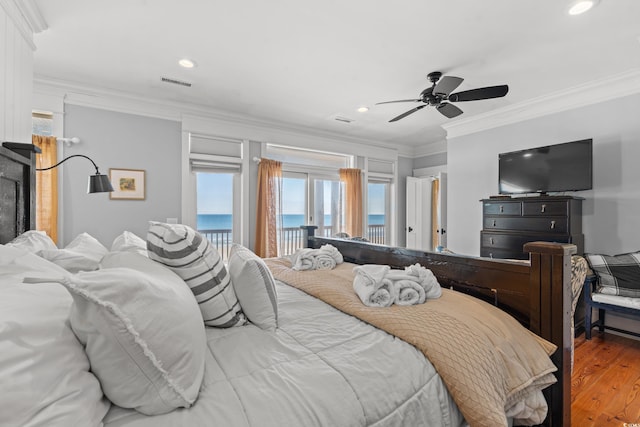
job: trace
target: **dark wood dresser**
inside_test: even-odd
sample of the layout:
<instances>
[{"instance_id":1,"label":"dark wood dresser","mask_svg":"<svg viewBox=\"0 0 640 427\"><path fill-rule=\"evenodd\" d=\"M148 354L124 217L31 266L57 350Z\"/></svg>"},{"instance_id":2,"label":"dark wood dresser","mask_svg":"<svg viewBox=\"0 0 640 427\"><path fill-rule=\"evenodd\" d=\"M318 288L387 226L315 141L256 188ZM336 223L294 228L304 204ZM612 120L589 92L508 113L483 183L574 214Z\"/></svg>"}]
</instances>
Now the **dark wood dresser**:
<instances>
[{"instance_id":1,"label":"dark wood dresser","mask_svg":"<svg viewBox=\"0 0 640 427\"><path fill-rule=\"evenodd\" d=\"M577 246L577 253L582 255L584 248L584 237L582 233L582 198L566 196L537 196L539 197L497 198L483 199L483 228L481 232L481 240L480 255L484 257L519 259L528 259L528 254L523 252L523 245L528 242L535 241L546 241L564 243L571 243Z\"/></svg>"}]
</instances>

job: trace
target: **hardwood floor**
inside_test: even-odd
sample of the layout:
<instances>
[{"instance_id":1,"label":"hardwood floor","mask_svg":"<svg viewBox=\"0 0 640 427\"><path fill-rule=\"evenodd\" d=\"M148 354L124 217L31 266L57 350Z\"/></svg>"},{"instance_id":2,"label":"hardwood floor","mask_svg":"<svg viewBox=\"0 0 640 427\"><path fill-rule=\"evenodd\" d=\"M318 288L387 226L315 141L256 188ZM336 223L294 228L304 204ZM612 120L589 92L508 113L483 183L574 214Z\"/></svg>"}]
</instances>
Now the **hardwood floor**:
<instances>
[{"instance_id":1,"label":"hardwood floor","mask_svg":"<svg viewBox=\"0 0 640 427\"><path fill-rule=\"evenodd\" d=\"M574 361L574 368L572 376L572 426L579 427L598 426L596 427L611 426L624 427L626 422L630 426L634 423L640 423L640 341L608 333L601 333L594 329L591 341L586 341L583 334L575 340Z\"/></svg>"}]
</instances>

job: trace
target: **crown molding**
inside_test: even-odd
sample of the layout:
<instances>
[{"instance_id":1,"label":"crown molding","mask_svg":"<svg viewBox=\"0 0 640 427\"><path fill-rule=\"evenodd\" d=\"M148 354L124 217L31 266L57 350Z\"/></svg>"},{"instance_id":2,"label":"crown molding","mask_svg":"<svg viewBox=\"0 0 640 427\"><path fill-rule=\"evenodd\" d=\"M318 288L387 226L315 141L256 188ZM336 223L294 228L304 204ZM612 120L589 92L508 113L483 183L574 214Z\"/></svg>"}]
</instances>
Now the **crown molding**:
<instances>
[{"instance_id":1,"label":"crown molding","mask_svg":"<svg viewBox=\"0 0 640 427\"><path fill-rule=\"evenodd\" d=\"M384 142L354 137L336 133L324 132L301 126L246 117L232 114L201 105L156 99L134 95L109 89L58 80L36 75L34 79L34 92L62 98L65 104L81 106L180 122L189 121L189 118L197 118L203 121L213 121L227 124L229 128L238 127L252 130L254 135L276 134L290 136L307 136L313 139L324 139L341 143L347 143L352 144L362 152L369 152L374 151L383 153L387 156L397 156L400 148Z\"/></svg>"},{"instance_id":2,"label":"crown molding","mask_svg":"<svg viewBox=\"0 0 640 427\"><path fill-rule=\"evenodd\" d=\"M447 139L441 139L441 140L415 147L413 151L413 157L422 157L439 154L447 152Z\"/></svg>"},{"instance_id":3,"label":"crown molding","mask_svg":"<svg viewBox=\"0 0 640 427\"><path fill-rule=\"evenodd\" d=\"M5 10L8 17L14 24L24 40L28 44L32 51L36 51L36 46L33 39L33 34L44 30L48 28L47 24L34 1L35 0L0 0L0 7Z\"/></svg>"},{"instance_id":4,"label":"crown molding","mask_svg":"<svg viewBox=\"0 0 640 427\"><path fill-rule=\"evenodd\" d=\"M48 29L48 25L46 21L41 13L39 8L35 2L35 0L15 0L17 5L25 19L34 33L39 33Z\"/></svg>"},{"instance_id":5,"label":"crown molding","mask_svg":"<svg viewBox=\"0 0 640 427\"><path fill-rule=\"evenodd\" d=\"M569 88L551 95L538 97L530 100L463 119L459 119L452 123L443 125L449 139L479 132L543 116L557 113L614 99L638 93L640 92L640 69L634 69L626 72Z\"/></svg>"}]
</instances>

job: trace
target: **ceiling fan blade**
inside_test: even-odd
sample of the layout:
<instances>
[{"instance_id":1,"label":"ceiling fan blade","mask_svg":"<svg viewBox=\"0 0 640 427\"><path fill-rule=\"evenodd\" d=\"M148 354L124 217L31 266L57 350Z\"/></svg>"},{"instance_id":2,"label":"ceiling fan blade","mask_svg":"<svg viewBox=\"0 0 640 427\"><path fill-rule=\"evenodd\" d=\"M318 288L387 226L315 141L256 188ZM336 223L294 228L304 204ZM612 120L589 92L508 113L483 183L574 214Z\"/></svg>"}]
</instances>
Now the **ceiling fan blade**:
<instances>
[{"instance_id":1,"label":"ceiling fan blade","mask_svg":"<svg viewBox=\"0 0 640 427\"><path fill-rule=\"evenodd\" d=\"M393 118L394 119L389 120L389 122L394 122L399 120L423 108L427 106L429 104L424 104L405 112L398 116Z\"/></svg>"},{"instance_id":2,"label":"ceiling fan blade","mask_svg":"<svg viewBox=\"0 0 640 427\"><path fill-rule=\"evenodd\" d=\"M462 78L450 76L444 76L435 86L432 93L439 95L448 95L461 84L464 79Z\"/></svg>"},{"instance_id":3,"label":"ceiling fan blade","mask_svg":"<svg viewBox=\"0 0 640 427\"><path fill-rule=\"evenodd\" d=\"M405 100L400 100L381 102L374 104L377 105L392 103L409 102L419 102L422 100L418 99L407 99Z\"/></svg>"},{"instance_id":4,"label":"ceiling fan blade","mask_svg":"<svg viewBox=\"0 0 640 427\"><path fill-rule=\"evenodd\" d=\"M452 102L469 101L496 98L505 96L508 92L508 85L501 85L497 86L493 86L475 89L454 93L448 96L448 100Z\"/></svg>"},{"instance_id":5,"label":"ceiling fan blade","mask_svg":"<svg viewBox=\"0 0 640 427\"><path fill-rule=\"evenodd\" d=\"M442 103L435 107L439 112L448 118L452 118L457 116L463 113L461 109L454 105L449 103Z\"/></svg>"}]
</instances>

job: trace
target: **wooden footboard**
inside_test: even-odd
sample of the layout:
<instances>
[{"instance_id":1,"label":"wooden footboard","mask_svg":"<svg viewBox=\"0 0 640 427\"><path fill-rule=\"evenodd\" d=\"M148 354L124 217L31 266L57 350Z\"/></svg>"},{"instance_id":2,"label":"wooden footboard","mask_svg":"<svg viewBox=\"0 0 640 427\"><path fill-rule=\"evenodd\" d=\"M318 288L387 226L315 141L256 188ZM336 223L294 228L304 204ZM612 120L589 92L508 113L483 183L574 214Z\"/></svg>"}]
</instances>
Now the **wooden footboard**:
<instances>
[{"instance_id":1,"label":"wooden footboard","mask_svg":"<svg viewBox=\"0 0 640 427\"><path fill-rule=\"evenodd\" d=\"M417 263L431 269L443 286L467 293L487 301L509 313L530 330L558 346L558 351L551 357L557 368L557 383L544 392L549 406L549 414L545 422L547 426L570 426L570 354L571 348L570 325L571 301L570 279L571 271L571 255L577 251L574 245L543 242L526 243L523 250L530 253L530 263L514 261L444 254L377 245L363 242L314 236L315 226L305 226L307 247L318 248L325 244L331 244L341 252L346 261L361 264L383 264L395 267L402 267Z\"/></svg>"}]
</instances>

